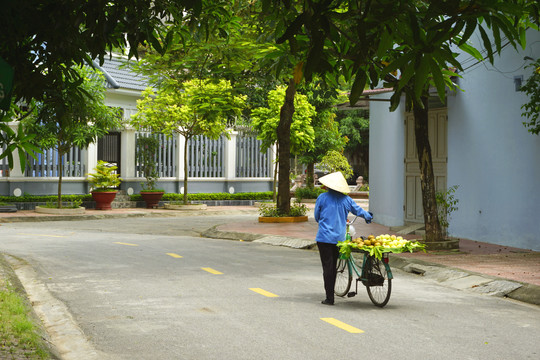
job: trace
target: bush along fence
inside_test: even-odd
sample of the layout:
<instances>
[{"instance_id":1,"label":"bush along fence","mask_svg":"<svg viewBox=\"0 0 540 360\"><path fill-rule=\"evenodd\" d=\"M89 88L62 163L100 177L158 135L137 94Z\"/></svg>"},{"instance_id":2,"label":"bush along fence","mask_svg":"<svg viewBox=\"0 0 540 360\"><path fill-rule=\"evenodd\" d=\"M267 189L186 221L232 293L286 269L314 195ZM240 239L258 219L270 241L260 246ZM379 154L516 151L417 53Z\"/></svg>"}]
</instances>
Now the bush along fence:
<instances>
[{"instance_id":1,"label":"bush along fence","mask_svg":"<svg viewBox=\"0 0 540 360\"><path fill-rule=\"evenodd\" d=\"M237 193L233 194L227 193L206 193L188 194L189 201L196 203L204 203L210 206L219 206L252 205L258 201L271 200L273 196L273 192L248 192L244 193ZM38 196L26 195L20 197L10 196L0 196L0 205L5 204L14 206L19 210L34 210L36 206L42 206L48 203L57 201L57 197L53 195L49 196ZM80 203L80 206L90 209L95 208L95 203L92 199L92 195L66 195L62 197L63 205L67 207L74 203ZM115 200L118 203L125 202L129 202L122 207L146 207L144 202L139 194L128 196L126 200ZM183 195L175 193L168 193L163 196L160 206L166 203L174 203L183 201Z\"/></svg>"}]
</instances>

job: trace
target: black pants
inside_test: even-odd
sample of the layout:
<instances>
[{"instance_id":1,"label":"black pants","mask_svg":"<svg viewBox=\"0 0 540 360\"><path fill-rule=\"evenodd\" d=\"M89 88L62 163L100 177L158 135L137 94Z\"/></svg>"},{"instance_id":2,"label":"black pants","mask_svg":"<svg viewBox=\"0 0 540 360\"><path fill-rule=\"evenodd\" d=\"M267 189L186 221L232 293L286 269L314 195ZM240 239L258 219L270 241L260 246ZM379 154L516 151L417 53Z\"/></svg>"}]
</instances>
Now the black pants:
<instances>
[{"instance_id":1,"label":"black pants","mask_svg":"<svg viewBox=\"0 0 540 360\"><path fill-rule=\"evenodd\" d=\"M317 242L318 247L323 270L323 274L324 286L326 294L326 299L334 302L334 289L336 278L337 273L336 268L339 255L339 250L336 244L331 244L327 243Z\"/></svg>"}]
</instances>

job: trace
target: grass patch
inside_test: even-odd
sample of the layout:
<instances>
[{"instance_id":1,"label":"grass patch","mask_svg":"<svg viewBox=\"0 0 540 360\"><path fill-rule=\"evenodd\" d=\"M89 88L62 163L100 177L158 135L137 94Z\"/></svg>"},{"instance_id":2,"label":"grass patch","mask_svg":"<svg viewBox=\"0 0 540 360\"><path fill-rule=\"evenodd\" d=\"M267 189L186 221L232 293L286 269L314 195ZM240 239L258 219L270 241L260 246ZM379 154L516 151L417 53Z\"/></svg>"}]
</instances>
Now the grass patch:
<instances>
[{"instance_id":1,"label":"grass patch","mask_svg":"<svg viewBox=\"0 0 540 360\"><path fill-rule=\"evenodd\" d=\"M33 360L50 359L55 359L51 355L42 338L39 334L30 314L31 310L23 297L6 281L0 277L0 359L29 359Z\"/></svg>"}]
</instances>

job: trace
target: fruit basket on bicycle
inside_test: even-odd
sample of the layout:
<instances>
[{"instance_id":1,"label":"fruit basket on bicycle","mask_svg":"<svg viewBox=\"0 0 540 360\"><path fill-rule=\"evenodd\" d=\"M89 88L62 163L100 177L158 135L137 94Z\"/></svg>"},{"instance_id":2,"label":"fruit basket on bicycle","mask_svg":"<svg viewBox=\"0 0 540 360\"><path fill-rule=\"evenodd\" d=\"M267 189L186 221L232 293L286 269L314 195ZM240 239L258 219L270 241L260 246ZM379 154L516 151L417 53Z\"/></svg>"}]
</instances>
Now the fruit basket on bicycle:
<instances>
[{"instance_id":1,"label":"fruit basket on bicycle","mask_svg":"<svg viewBox=\"0 0 540 360\"><path fill-rule=\"evenodd\" d=\"M367 237L360 237L353 239L342 241L337 244L340 250L340 257L345 259L349 257L351 252L357 252L366 253L380 260L383 258L384 254L393 253L412 252L420 250L425 251L425 245L417 241L410 241L398 236L385 234L376 236L370 235Z\"/></svg>"},{"instance_id":2,"label":"fruit basket on bicycle","mask_svg":"<svg viewBox=\"0 0 540 360\"><path fill-rule=\"evenodd\" d=\"M385 234L377 236L360 237L351 239L351 225L356 218L351 223L347 222L346 240L338 243L340 255L337 265L337 273L334 291L337 296L342 296L354 297L358 292L358 284L360 283L366 287L368 295L373 304L379 307L383 307L388 303L391 292L393 275L389 263L389 253L401 253L407 251L425 250L425 245L416 241L409 241L398 236ZM355 291L350 291L353 278L356 278Z\"/></svg>"}]
</instances>

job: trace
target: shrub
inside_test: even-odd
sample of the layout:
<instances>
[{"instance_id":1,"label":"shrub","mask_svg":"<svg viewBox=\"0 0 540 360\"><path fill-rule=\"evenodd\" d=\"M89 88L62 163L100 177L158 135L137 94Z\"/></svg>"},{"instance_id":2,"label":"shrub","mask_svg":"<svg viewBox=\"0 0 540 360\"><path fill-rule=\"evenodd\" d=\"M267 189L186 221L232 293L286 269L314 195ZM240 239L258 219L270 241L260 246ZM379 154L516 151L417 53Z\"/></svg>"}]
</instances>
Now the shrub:
<instances>
[{"instance_id":1,"label":"shrub","mask_svg":"<svg viewBox=\"0 0 540 360\"><path fill-rule=\"evenodd\" d=\"M291 205L289 214L285 214L280 212L275 203L270 203L266 204L264 203L260 204L259 209L259 215L262 217L285 217L290 216L292 217L305 216L308 210L307 206L304 204L302 204L297 200Z\"/></svg>"},{"instance_id":2,"label":"shrub","mask_svg":"<svg viewBox=\"0 0 540 360\"><path fill-rule=\"evenodd\" d=\"M188 194L188 200L191 201L214 200L268 200L273 198L273 192L245 192L243 193L238 193L234 194L226 193L200 193ZM162 199L164 201L183 201L183 194L171 193L165 193ZM138 194L134 195L131 195L131 201L141 201L142 197Z\"/></svg>"},{"instance_id":3,"label":"shrub","mask_svg":"<svg viewBox=\"0 0 540 360\"><path fill-rule=\"evenodd\" d=\"M0 202L10 203L17 202L48 202L57 201L58 197L57 195L30 195L26 194L20 197L10 196L0 196ZM86 194L84 195L62 195L62 201L65 202L92 201L92 194Z\"/></svg>"},{"instance_id":4,"label":"shrub","mask_svg":"<svg viewBox=\"0 0 540 360\"><path fill-rule=\"evenodd\" d=\"M299 200L300 201L303 199L315 199L321 194L327 191L323 189L318 187L300 187L295 190L295 198Z\"/></svg>"}]
</instances>

